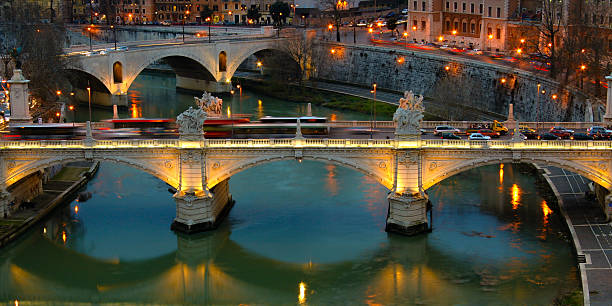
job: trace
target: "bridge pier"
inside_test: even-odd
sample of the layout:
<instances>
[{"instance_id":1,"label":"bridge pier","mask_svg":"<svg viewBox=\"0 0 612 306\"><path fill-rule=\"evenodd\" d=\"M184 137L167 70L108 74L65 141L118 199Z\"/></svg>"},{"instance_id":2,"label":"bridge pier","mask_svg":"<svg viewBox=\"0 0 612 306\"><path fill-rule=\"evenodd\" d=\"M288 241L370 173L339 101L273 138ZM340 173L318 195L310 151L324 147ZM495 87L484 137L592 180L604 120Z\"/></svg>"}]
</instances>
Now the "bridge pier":
<instances>
[{"instance_id":1,"label":"bridge pier","mask_svg":"<svg viewBox=\"0 0 612 306\"><path fill-rule=\"evenodd\" d=\"M111 105L124 106L128 106L128 95L124 93L125 94L112 94L111 97Z\"/></svg>"},{"instance_id":2,"label":"bridge pier","mask_svg":"<svg viewBox=\"0 0 612 306\"><path fill-rule=\"evenodd\" d=\"M228 92L231 90L231 83L211 81L193 78L181 76L177 74L176 77L176 87L182 89L191 90L201 92L205 91L213 93Z\"/></svg>"},{"instance_id":3,"label":"bridge pier","mask_svg":"<svg viewBox=\"0 0 612 306\"><path fill-rule=\"evenodd\" d=\"M418 193L412 194L399 194L393 193L388 196L389 207L385 230L388 232L396 233L410 236L419 234L428 231L427 213L429 201L427 195Z\"/></svg>"},{"instance_id":4,"label":"bridge pier","mask_svg":"<svg viewBox=\"0 0 612 306\"><path fill-rule=\"evenodd\" d=\"M211 230L217 227L233 206L233 201L229 192L229 178L215 185L210 191L178 191L174 196L176 203L176 217L171 227L172 230L183 232L189 234Z\"/></svg>"}]
</instances>

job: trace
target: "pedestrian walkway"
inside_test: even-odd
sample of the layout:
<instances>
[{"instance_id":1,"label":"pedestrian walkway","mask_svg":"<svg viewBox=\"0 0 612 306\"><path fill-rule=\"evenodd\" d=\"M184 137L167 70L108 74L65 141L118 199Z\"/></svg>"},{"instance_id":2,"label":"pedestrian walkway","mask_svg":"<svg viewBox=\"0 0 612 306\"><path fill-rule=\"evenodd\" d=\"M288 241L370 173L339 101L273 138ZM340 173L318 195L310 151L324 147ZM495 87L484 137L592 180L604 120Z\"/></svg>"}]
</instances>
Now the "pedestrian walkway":
<instances>
[{"instance_id":1,"label":"pedestrian walkway","mask_svg":"<svg viewBox=\"0 0 612 306\"><path fill-rule=\"evenodd\" d=\"M590 190L588 186L590 181L579 175L556 167L548 166L539 166L545 171L544 176L549 182L559 200L559 205L565 218L572 235L578 258L585 299L585 305L610 305L612 300L612 224L606 221L602 209L596 200L586 196L586 192Z\"/></svg>"}]
</instances>

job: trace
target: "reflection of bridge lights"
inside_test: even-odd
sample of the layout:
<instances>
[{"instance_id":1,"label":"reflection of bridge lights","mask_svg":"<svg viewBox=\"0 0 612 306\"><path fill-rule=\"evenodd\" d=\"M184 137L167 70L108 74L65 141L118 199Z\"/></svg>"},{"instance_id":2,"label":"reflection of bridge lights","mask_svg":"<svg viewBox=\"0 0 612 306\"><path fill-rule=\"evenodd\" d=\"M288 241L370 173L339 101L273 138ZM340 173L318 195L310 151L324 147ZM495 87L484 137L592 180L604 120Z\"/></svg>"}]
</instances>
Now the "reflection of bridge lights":
<instances>
[{"instance_id":1,"label":"reflection of bridge lights","mask_svg":"<svg viewBox=\"0 0 612 306\"><path fill-rule=\"evenodd\" d=\"M62 239L64 244L66 243L67 237L66 233L64 230L62 233Z\"/></svg>"},{"instance_id":2,"label":"reflection of bridge lights","mask_svg":"<svg viewBox=\"0 0 612 306\"><path fill-rule=\"evenodd\" d=\"M549 215L554 212L547 206L547 204L545 200L542 200L541 207L544 218L543 219L543 224L546 226L548 223L548 215Z\"/></svg>"},{"instance_id":3,"label":"reflection of bridge lights","mask_svg":"<svg viewBox=\"0 0 612 306\"><path fill-rule=\"evenodd\" d=\"M45 226L43 229L43 234L46 234L47 232L47 230Z\"/></svg>"},{"instance_id":4,"label":"reflection of bridge lights","mask_svg":"<svg viewBox=\"0 0 612 306\"><path fill-rule=\"evenodd\" d=\"M77 204L74 208L75 214L78 214L79 208Z\"/></svg>"},{"instance_id":5,"label":"reflection of bridge lights","mask_svg":"<svg viewBox=\"0 0 612 306\"><path fill-rule=\"evenodd\" d=\"M19 301L17 300L13 301L15 302L15 306L19 306Z\"/></svg>"},{"instance_id":6,"label":"reflection of bridge lights","mask_svg":"<svg viewBox=\"0 0 612 306\"><path fill-rule=\"evenodd\" d=\"M511 202L513 210L515 210L518 208L520 201L520 190L517 184L513 184L512 189L512 202Z\"/></svg>"},{"instance_id":7,"label":"reflection of bridge lights","mask_svg":"<svg viewBox=\"0 0 612 306\"><path fill-rule=\"evenodd\" d=\"M301 304L305 303L306 299L306 286L304 282L300 282L299 285L299 291L298 300L300 304Z\"/></svg>"},{"instance_id":8,"label":"reflection of bridge lights","mask_svg":"<svg viewBox=\"0 0 612 306\"><path fill-rule=\"evenodd\" d=\"M499 175L500 186L502 183L503 185L503 180L504 172L503 167L504 169L504 164L500 164Z\"/></svg>"}]
</instances>

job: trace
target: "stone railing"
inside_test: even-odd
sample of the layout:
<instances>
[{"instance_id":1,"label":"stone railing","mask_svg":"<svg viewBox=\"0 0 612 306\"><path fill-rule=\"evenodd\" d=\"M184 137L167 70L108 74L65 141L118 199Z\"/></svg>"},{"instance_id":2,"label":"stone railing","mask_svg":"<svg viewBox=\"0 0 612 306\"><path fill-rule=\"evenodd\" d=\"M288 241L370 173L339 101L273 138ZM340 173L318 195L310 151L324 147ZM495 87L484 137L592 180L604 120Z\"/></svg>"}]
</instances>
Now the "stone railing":
<instances>
[{"instance_id":1,"label":"stone railing","mask_svg":"<svg viewBox=\"0 0 612 306\"><path fill-rule=\"evenodd\" d=\"M31 141L8 141L0 142L0 149L114 149L137 148L242 148L390 148L408 149L427 148L470 149L481 149L502 150L506 149L519 150L612 150L612 141L594 141L558 140L554 141L538 140L515 141L507 140L474 141L466 140L428 139L416 140L374 139L313 139L309 138L299 139L291 138L289 139L206 139L202 141L183 141L176 139L144 139L114 140L96 140L89 145L86 140L53 140Z\"/></svg>"}]
</instances>

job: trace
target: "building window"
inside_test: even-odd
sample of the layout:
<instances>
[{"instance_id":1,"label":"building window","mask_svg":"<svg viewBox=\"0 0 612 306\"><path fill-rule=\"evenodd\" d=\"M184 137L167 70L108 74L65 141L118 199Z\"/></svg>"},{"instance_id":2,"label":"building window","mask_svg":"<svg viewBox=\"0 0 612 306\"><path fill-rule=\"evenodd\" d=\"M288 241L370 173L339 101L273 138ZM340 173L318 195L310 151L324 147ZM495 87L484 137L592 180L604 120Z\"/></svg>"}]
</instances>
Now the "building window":
<instances>
[{"instance_id":1,"label":"building window","mask_svg":"<svg viewBox=\"0 0 612 306\"><path fill-rule=\"evenodd\" d=\"M226 2L224 5L224 9L227 10L228 8L228 6Z\"/></svg>"},{"instance_id":2,"label":"building window","mask_svg":"<svg viewBox=\"0 0 612 306\"><path fill-rule=\"evenodd\" d=\"M450 4L447 0L446 5L446 9L449 10L450 8Z\"/></svg>"},{"instance_id":3,"label":"building window","mask_svg":"<svg viewBox=\"0 0 612 306\"><path fill-rule=\"evenodd\" d=\"M471 26L470 31L473 35L475 33L475 29L476 27L475 23L471 23Z\"/></svg>"},{"instance_id":4,"label":"building window","mask_svg":"<svg viewBox=\"0 0 612 306\"><path fill-rule=\"evenodd\" d=\"M459 22L455 21L454 24L454 29L452 30L458 30L459 28Z\"/></svg>"},{"instance_id":5,"label":"building window","mask_svg":"<svg viewBox=\"0 0 612 306\"><path fill-rule=\"evenodd\" d=\"M426 11L426 3L424 0L422 3L422 11Z\"/></svg>"},{"instance_id":6,"label":"building window","mask_svg":"<svg viewBox=\"0 0 612 306\"><path fill-rule=\"evenodd\" d=\"M487 35L491 35L492 33L492 28L488 27L487 31Z\"/></svg>"},{"instance_id":7,"label":"building window","mask_svg":"<svg viewBox=\"0 0 612 306\"><path fill-rule=\"evenodd\" d=\"M473 15L474 13L474 8L475 10L474 3L471 3L470 6L470 11Z\"/></svg>"},{"instance_id":8,"label":"building window","mask_svg":"<svg viewBox=\"0 0 612 306\"><path fill-rule=\"evenodd\" d=\"M417 8L418 10L417 5L417 1L414 1L413 4L413 8L416 12Z\"/></svg>"},{"instance_id":9,"label":"building window","mask_svg":"<svg viewBox=\"0 0 612 306\"><path fill-rule=\"evenodd\" d=\"M448 19L446 22L446 30L449 31L450 29L450 22Z\"/></svg>"},{"instance_id":10,"label":"building window","mask_svg":"<svg viewBox=\"0 0 612 306\"><path fill-rule=\"evenodd\" d=\"M421 21L421 29L423 32L426 28L426 21Z\"/></svg>"},{"instance_id":11,"label":"building window","mask_svg":"<svg viewBox=\"0 0 612 306\"><path fill-rule=\"evenodd\" d=\"M492 7L488 7L488 17L491 17L492 15Z\"/></svg>"},{"instance_id":12,"label":"building window","mask_svg":"<svg viewBox=\"0 0 612 306\"><path fill-rule=\"evenodd\" d=\"M483 4L479 4L479 13L482 14L483 14Z\"/></svg>"},{"instance_id":13,"label":"building window","mask_svg":"<svg viewBox=\"0 0 612 306\"><path fill-rule=\"evenodd\" d=\"M454 11L457 11L457 2L454 2Z\"/></svg>"},{"instance_id":14,"label":"building window","mask_svg":"<svg viewBox=\"0 0 612 306\"><path fill-rule=\"evenodd\" d=\"M501 16L501 8L498 7L497 10L497 18L500 18Z\"/></svg>"},{"instance_id":15,"label":"building window","mask_svg":"<svg viewBox=\"0 0 612 306\"><path fill-rule=\"evenodd\" d=\"M235 7L236 11L238 8L238 4L236 2Z\"/></svg>"},{"instance_id":16,"label":"building window","mask_svg":"<svg viewBox=\"0 0 612 306\"><path fill-rule=\"evenodd\" d=\"M464 3L466 2L462 3L462 11L465 12L466 10L466 3Z\"/></svg>"},{"instance_id":17,"label":"building window","mask_svg":"<svg viewBox=\"0 0 612 306\"><path fill-rule=\"evenodd\" d=\"M464 22L462 24L462 33L467 33L467 24L468 23Z\"/></svg>"},{"instance_id":18,"label":"building window","mask_svg":"<svg viewBox=\"0 0 612 306\"><path fill-rule=\"evenodd\" d=\"M501 29L497 28L496 31L496 37L497 39L501 39Z\"/></svg>"}]
</instances>

